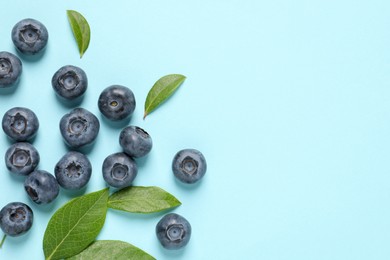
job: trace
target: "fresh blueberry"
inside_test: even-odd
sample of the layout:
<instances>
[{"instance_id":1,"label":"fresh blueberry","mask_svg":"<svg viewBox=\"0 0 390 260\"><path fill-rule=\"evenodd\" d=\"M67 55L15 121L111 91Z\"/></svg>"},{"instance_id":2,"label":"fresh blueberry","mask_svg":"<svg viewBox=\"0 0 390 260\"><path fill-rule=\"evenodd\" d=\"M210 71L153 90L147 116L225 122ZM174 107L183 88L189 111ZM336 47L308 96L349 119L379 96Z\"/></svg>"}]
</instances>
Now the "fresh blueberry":
<instances>
[{"instance_id":1,"label":"fresh blueberry","mask_svg":"<svg viewBox=\"0 0 390 260\"><path fill-rule=\"evenodd\" d=\"M99 109L102 114L108 119L113 121L117 121L125 119L132 115L135 109L136 103L134 95L132 91L128 88L123 86L117 85L113 85L103 90L99 97L98 104Z\"/></svg>"},{"instance_id":2,"label":"fresh blueberry","mask_svg":"<svg viewBox=\"0 0 390 260\"><path fill-rule=\"evenodd\" d=\"M59 192L59 186L57 181L53 175L45 171L41 170L35 170L27 176L24 183L24 187L27 193L32 200L33 201L38 204L47 204L51 202L58 196Z\"/></svg>"},{"instance_id":3,"label":"fresh blueberry","mask_svg":"<svg viewBox=\"0 0 390 260\"><path fill-rule=\"evenodd\" d=\"M14 237L19 236L24 234L32 227L33 221L33 212L31 208L27 205L21 202L12 202L3 207L0 212L0 226L3 232L7 235Z\"/></svg>"},{"instance_id":4,"label":"fresh blueberry","mask_svg":"<svg viewBox=\"0 0 390 260\"><path fill-rule=\"evenodd\" d=\"M5 160L6 166L8 170L15 174L25 176L29 174L34 171L38 164L40 160L40 156L37 150L30 143L24 142L18 142L9 147L6 152L5 156Z\"/></svg>"},{"instance_id":5,"label":"fresh blueberry","mask_svg":"<svg viewBox=\"0 0 390 260\"><path fill-rule=\"evenodd\" d=\"M202 153L197 150L193 149L185 149L178 152L175 156L172 163L172 169L174 174L177 179L184 183L192 184L198 181L205 175L207 168L206 161Z\"/></svg>"},{"instance_id":6,"label":"fresh blueberry","mask_svg":"<svg viewBox=\"0 0 390 260\"><path fill-rule=\"evenodd\" d=\"M191 226L189 222L183 217L175 213L171 213L166 215L157 223L156 228L156 233L157 237L161 244L164 248L173 250L174 249L179 249L187 245L190 239L191 235Z\"/></svg>"},{"instance_id":7,"label":"fresh blueberry","mask_svg":"<svg viewBox=\"0 0 390 260\"><path fill-rule=\"evenodd\" d=\"M52 79L52 86L57 95L67 100L73 100L83 95L87 89L88 83L87 75L81 68L70 65L61 67L53 76Z\"/></svg>"},{"instance_id":8,"label":"fresh blueberry","mask_svg":"<svg viewBox=\"0 0 390 260\"><path fill-rule=\"evenodd\" d=\"M124 153L116 153L110 155L104 160L102 168L103 176L104 180L111 186L117 188L123 188L128 186L132 183L136 176L138 171L136 163L133 159Z\"/></svg>"},{"instance_id":9,"label":"fresh blueberry","mask_svg":"<svg viewBox=\"0 0 390 260\"><path fill-rule=\"evenodd\" d=\"M20 76L22 72L22 65L21 61L18 57L11 53L3 51L4 52L0 52L0 88L10 87L17 84L20 78Z\"/></svg>"},{"instance_id":10,"label":"fresh blueberry","mask_svg":"<svg viewBox=\"0 0 390 260\"><path fill-rule=\"evenodd\" d=\"M60 131L67 145L72 148L79 148L86 145L93 143L99 133L100 125L98 118L93 114L87 110L82 108L76 108L64 115L60 121Z\"/></svg>"},{"instance_id":11,"label":"fresh blueberry","mask_svg":"<svg viewBox=\"0 0 390 260\"><path fill-rule=\"evenodd\" d=\"M119 140L120 144L123 149L125 153L132 157L138 158L144 156L150 152L152 148L152 140L150 136L146 131L139 127L135 126L128 126L123 129L120 134Z\"/></svg>"},{"instance_id":12,"label":"fresh blueberry","mask_svg":"<svg viewBox=\"0 0 390 260\"><path fill-rule=\"evenodd\" d=\"M23 141L27 141L34 137L38 130L39 126L39 122L37 117L34 112L27 108L21 107L14 107L6 112L3 117L2 122L2 127L6 135L12 139L19 142Z\"/></svg>"},{"instance_id":13,"label":"fresh blueberry","mask_svg":"<svg viewBox=\"0 0 390 260\"><path fill-rule=\"evenodd\" d=\"M12 40L15 46L21 53L29 55L34 55L40 52L44 49L47 44L48 40L48 32L45 26L40 22L36 20L32 19L25 19L20 21L13 27L12 32Z\"/></svg>"},{"instance_id":14,"label":"fresh blueberry","mask_svg":"<svg viewBox=\"0 0 390 260\"><path fill-rule=\"evenodd\" d=\"M74 151L70 151L63 156L55 166L55 175L60 186L66 189L75 190L81 189L87 184L90 179L92 171L92 167L90 162L88 158L84 154Z\"/></svg>"}]
</instances>

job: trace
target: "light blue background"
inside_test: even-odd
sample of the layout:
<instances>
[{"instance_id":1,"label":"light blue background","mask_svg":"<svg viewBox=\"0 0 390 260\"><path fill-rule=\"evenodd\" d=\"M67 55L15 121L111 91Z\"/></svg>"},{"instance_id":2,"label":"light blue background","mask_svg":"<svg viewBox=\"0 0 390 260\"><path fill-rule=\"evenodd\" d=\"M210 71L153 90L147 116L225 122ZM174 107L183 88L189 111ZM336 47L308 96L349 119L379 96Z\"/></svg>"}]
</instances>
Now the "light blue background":
<instances>
[{"instance_id":1,"label":"light blue background","mask_svg":"<svg viewBox=\"0 0 390 260\"><path fill-rule=\"evenodd\" d=\"M96 145L88 155L95 169L86 193L106 187L101 176L101 164L106 156L120 150L118 139L120 128L110 126L101 116L97 107L97 98L104 88L115 83L130 87L136 95L137 107L130 123L145 128L152 136L154 144L151 154L140 162L136 185L160 186L178 197L184 204L173 211L186 217L192 223L193 235L186 249L173 252L162 249L154 234L155 225L164 214L147 216L109 211L104 227L98 238L123 240L142 248L158 259L208 259L331 260L390 259L390 213L390 2L383 0L358 1L346 0L252 0L180 1L176 0L124 1L32 1L23 0L3 2L0 29L0 50L15 52L10 36L13 25L27 16L39 20L47 26L50 36L48 47L42 59L35 61L24 60L24 70L21 83L13 95L0 95L0 115L13 106L27 106L37 113L41 124L38 136L34 143L42 157L39 168L53 172L54 165L66 151L58 129L59 119L70 109L58 102L51 87L51 77L60 66L70 64L82 67L89 77L89 88L82 105L100 117L102 126ZM31 205L35 214L35 224L27 235L17 238L8 238L0 252L0 259L43 259L42 240L47 222L56 209L76 195L62 191L56 203L45 207L32 205L23 189L23 180L10 175L0 159L0 205L19 200ZM199 185L188 187L178 184L171 172L171 161L175 153L182 148L196 148L203 152L208 162L208 173ZM143 104L148 91L158 78L171 72L187 75L187 80L172 98L143 121ZM81 61L66 16L66 9L75 9L82 13L90 23L92 34L90 47ZM4 154L10 143L3 133L0 138L0 154Z\"/></svg>"}]
</instances>

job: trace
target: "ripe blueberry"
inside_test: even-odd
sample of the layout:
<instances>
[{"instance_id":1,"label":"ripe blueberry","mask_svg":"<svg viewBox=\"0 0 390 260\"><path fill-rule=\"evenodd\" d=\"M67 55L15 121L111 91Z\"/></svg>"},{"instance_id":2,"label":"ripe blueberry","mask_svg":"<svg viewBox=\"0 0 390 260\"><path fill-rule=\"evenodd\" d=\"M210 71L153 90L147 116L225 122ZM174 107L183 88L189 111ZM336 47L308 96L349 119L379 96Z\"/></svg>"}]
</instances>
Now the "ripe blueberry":
<instances>
[{"instance_id":1,"label":"ripe blueberry","mask_svg":"<svg viewBox=\"0 0 390 260\"><path fill-rule=\"evenodd\" d=\"M36 20L32 19L25 19L20 21L13 27L11 37L12 35L12 40L15 46L21 53L29 55L33 55L39 53L44 49L47 44L48 40L48 32L45 26L40 22Z\"/></svg>"},{"instance_id":2,"label":"ripe blueberry","mask_svg":"<svg viewBox=\"0 0 390 260\"><path fill-rule=\"evenodd\" d=\"M104 180L111 186L117 188L123 188L129 186L133 181L137 175L138 169L135 161L130 157L124 153L116 153L110 155L104 160L102 168L103 176Z\"/></svg>"},{"instance_id":3,"label":"ripe blueberry","mask_svg":"<svg viewBox=\"0 0 390 260\"><path fill-rule=\"evenodd\" d=\"M175 177L182 182L190 184L194 183L198 181L205 175L207 168L206 161L202 153L197 150L193 149L185 149L178 152L174 157L172 164L172 169Z\"/></svg>"},{"instance_id":4,"label":"ripe blueberry","mask_svg":"<svg viewBox=\"0 0 390 260\"><path fill-rule=\"evenodd\" d=\"M5 157L5 161L7 169L13 173L25 176L31 173L38 165L40 160L40 156L37 150L30 143L24 142L18 142L9 147L6 152Z\"/></svg>"},{"instance_id":5,"label":"ripe blueberry","mask_svg":"<svg viewBox=\"0 0 390 260\"><path fill-rule=\"evenodd\" d=\"M34 137L38 131L39 125L39 121L37 117L34 112L27 108L21 107L14 107L6 112L3 117L2 122L2 127L6 135L12 139L19 142L23 141L27 141Z\"/></svg>"},{"instance_id":6,"label":"ripe blueberry","mask_svg":"<svg viewBox=\"0 0 390 260\"><path fill-rule=\"evenodd\" d=\"M83 95L87 89L88 83L87 75L81 68L70 65L61 67L53 76L52 79L52 86L57 95L67 100L73 100Z\"/></svg>"},{"instance_id":7,"label":"ripe blueberry","mask_svg":"<svg viewBox=\"0 0 390 260\"><path fill-rule=\"evenodd\" d=\"M157 223L156 228L156 234L158 239L163 247L167 249L179 249L187 245L190 239L191 235L191 226L189 222L183 217L175 213L171 213L166 215Z\"/></svg>"},{"instance_id":8,"label":"ripe blueberry","mask_svg":"<svg viewBox=\"0 0 390 260\"><path fill-rule=\"evenodd\" d=\"M98 118L93 114L87 110L82 108L76 108L64 115L60 121L60 131L67 145L72 148L79 148L86 145L93 143L97 136L100 128L100 124Z\"/></svg>"},{"instance_id":9,"label":"ripe blueberry","mask_svg":"<svg viewBox=\"0 0 390 260\"><path fill-rule=\"evenodd\" d=\"M0 88L10 87L18 83L19 80L22 72L22 65L21 61L18 57L11 53L3 51L4 52L0 52Z\"/></svg>"},{"instance_id":10,"label":"ripe blueberry","mask_svg":"<svg viewBox=\"0 0 390 260\"><path fill-rule=\"evenodd\" d=\"M29 206L23 203L19 202L12 202L3 207L0 212L0 226L2 230L5 234L13 237L25 234L32 226L33 222L33 212Z\"/></svg>"},{"instance_id":11,"label":"ripe blueberry","mask_svg":"<svg viewBox=\"0 0 390 260\"><path fill-rule=\"evenodd\" d=\"M136 158L144 156L150 152L152 148L152 140L150 136L146 131L139 127L135 126L128 126L123 129L120 134L119 140L120 144L123 149L125 153L132 157L136 157Z\"/></svg>"},{"instance_id":12,"label":"ripe blueberry","mask_svg":"<svg viewBox=\"0 0 390 260\"><path fill-rule=\"evenodd\" d=\"M92 167L90 162L88 158L84 154L74 151L70 151L63 156L55 166L55 175L59 185L66 189L75 190L81 189L87 184L90 179L92 171Z\"/></svg>"},{"instance_id":13,"label":"ripe blueberry","mask_svg":"<svg viewBox=\"0 0 390 260\"><path fill-rule=\"evenodd\" d=\"M117 85L113 85L103 90L99 97L98 104L99 109L102 114L108 119L114 121L118 121L127 118L132 115L135 109L136 103L134 95L132 91L128 88L123 86Z\"/></svg>"},{"instance_id":14,"label":"ripe blueberry","mask_svg":"<svg viewBox=\"0 0 390 260\"><path fill-rule=\"evenodd\" d=\"M27 176L24 183L24 187L27 193L32 200L33 201L38 204L47 204L51 202L58 196L59 192L59 186L57 181L53 175L45 171L41 170L35 170Z\"/></svg>"}]
</instances>

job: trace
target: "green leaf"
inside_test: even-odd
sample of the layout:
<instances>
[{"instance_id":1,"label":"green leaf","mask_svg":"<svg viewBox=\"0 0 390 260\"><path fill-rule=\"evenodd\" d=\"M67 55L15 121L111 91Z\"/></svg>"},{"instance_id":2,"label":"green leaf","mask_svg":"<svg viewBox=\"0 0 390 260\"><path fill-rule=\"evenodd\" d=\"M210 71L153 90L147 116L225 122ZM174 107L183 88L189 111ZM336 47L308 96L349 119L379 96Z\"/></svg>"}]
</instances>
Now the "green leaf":
<instances>
[{"instance_id":1,"label":"green leaf","mask_svg":"<svg viewBox=\"0 0 390 260\"><path fill-rule=\"evenodd\" d=\"M76 11L72 10L67 10L67 14L68 18L70 24L79 49L80 54L80 58L81 58L87 49L89 45L90 41L90 27L87 21L81 14Z\"/></svg>"},{"instance_id":2,"label":"green leaf","mask_svg":"<svg viewBox=\"0 0 390 260\"><path fill-rule=\"evenodd\" d=\"M79 197L70 201L55 212L49 222L44 235L43 244L44 253L46 260L53 259L60 259L73 256L79 253L87 247L90 243L94 241L96 237L99 233L105 221L107 210L107 203L109 192L108 188Z\"/></svg>"},{"instance_id":3,"label":"green leaf","mask_svg":"<svg viewBox=\"0 0 390 260\"><path fill-rule=\"evenodd\" d=\"M186 78L185 76L178 74L171 74L163 77L158 80L153 86L150 90L147 96L145 103L144 119L150 113L154 110L162 103L173 94L178 87L183 83Z\"/></svg>"},{"instance_id":4,"label":"green leaf","mask_svg":"<svg viewBox=\"0 0 390 260\"><path fill-rule=\"evenodd\" d=\"M8 235L4 234L2 239L0 243L0 249L2 248L2 244L3 245L5 240L7 236Z\"/></svg>"},{"instance_id":5,"label":"green leaf","mask_svg":"<svg viewBox=\"0 0 390 260\"><path fill-rule=\"evenodd\" d=\"M131 186L118 191L114 193L109 197L108 202L108 207L111 208L128 212L137 213L152 213L161 211L175 207L181 205L181 202L171 194L158 187L153 187Z\"/></svg>"},{"instance_id":6,"label":"green leaf","mask_svg":"<svg viewBox=\"0 0 390 260\"><path fill-rule=\"evenodd\" d=\"M112 240L98 240L93 243L83 251L79 254L67 259L70 260L88 260L86 259L103 260L111 259L120 260L151 260L156 259L142 250L128 243L122 241Z\"/></svg>"}]
</instances>

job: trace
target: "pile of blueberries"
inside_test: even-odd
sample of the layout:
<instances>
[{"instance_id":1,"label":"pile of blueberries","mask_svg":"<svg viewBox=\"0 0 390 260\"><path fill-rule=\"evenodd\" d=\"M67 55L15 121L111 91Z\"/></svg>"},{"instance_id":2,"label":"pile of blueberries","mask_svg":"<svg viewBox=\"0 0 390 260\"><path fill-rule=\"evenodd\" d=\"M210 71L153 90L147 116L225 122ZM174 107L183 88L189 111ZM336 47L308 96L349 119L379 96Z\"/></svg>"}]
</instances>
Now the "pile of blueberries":
<instances>
[{"instance_id":1,"label":"pile of blueberries","mask_svg":"<svg viewBox=\"0 0 390 260\"><path fill-rule=\"evenodd\" d=\"M24 107L15 107L8 110L4 115L2 121L2 128L5 134L15 143L8 148L5 155L6 166L11 173L21 176L26 176L24 183L25 191L35 204L47 204L51 202L58 196L60 187L70 190L80 190L89 182L92 171L91 164L87 156L78 151L83 147L90 146L95 140L99 132L100 126L98 118L85 108L75 108L63 116L59 124L61 134L70 151L63 156L55 166L54 175L46 171L36 169L40 160L40 155L36 148L30 143L39 129L39 120L33 111ZM109 155L102 164L102 171L105 182L111 187L122 188L130 186L137 174L137 165L135 159L145 156L152 150L152 140L149 134L143 129L137 126L127 126L120 132L119 141L123 151ZM129 88L118 85L112 85L103 90L98 99L98 107L100 111L109 121L121 121L129 118L133 114L136 104L134 94ZM45 26L37 20L31 19L24 19L16 24L12 31L12 40L17 50L23 55L34 55L43 51L48 41L48 32ZM52 77L52 86L57 95L66 102L74 102L81 99L87 89L88 81L86 73L79 67L68 65L59 69ZM171 213L164 216L158 223L156 227L156 234L163 247L170 249L177 249L187 245L191 235L191 226L185 218L175 213ZM173 159L172 168L174 175L181 181L188 184L196 183L204 176L207 167L205 159L201 152L194 149L185 149L178 152ZM33 212L29 206L21 202L12 202L3 207L0 212L0 227L7 236L18 236L24 234L31 228L33 221ZM22 72L22 61L15 55L5 51L0 53L0 88L9 88L17 85Z\"/></svg>"}]
</instances>

